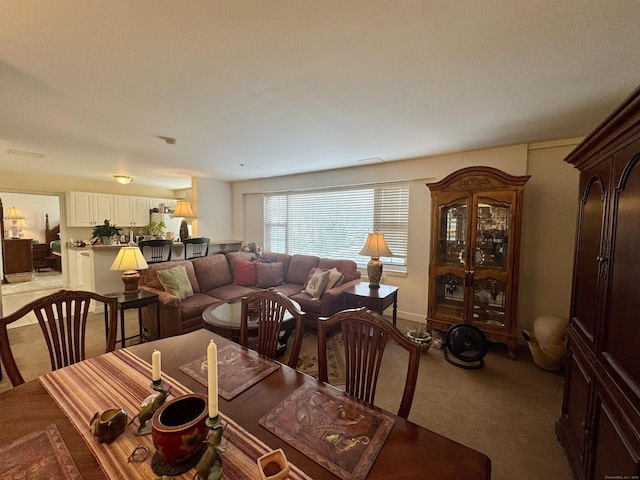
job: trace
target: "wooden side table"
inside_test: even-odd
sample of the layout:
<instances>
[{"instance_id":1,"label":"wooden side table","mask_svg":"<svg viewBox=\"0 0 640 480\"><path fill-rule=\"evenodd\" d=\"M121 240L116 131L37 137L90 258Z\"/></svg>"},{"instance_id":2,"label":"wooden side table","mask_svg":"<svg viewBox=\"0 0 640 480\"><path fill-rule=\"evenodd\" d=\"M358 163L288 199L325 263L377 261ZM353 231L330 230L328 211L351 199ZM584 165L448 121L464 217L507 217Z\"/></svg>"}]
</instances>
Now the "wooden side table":
<instances>
[{"instance_id":1,"label":"wooden side table","mask_svg":"<svg viewBox=\"0 0 640 480\"><path fill-rule=\"evenodd\" d=\"M159 298L157 294L142 289L137 292L130 293L116 292L105 294L106 297L117 297L120 313L121 335L121 347L125 349L125 342L130 339L139 337L142 342L143 337L142 316L142 308L149 305L156 305L156 315L158 338L162 338L160 332L160 313ZM125 319L124 314L125 310L134 308L138 309L138 315L139 331L138 335L126 337L125 332ZM105 309L105 330L107 330L108 314L107 306Z\"/></svg>"},{"instance_id":2,"label":"wooden side table","mask_svg":"<svg viewBox=\"0 0 640 480\"><path fill-rule=\"evenodd\" d=\"M370 288L368 282L361 282L343 291L344 309L353 308L365 307L382 315L384 310L392 305L393 307L393 325L396 325L397 315L397 297L399 287L380 284L379 288Z\"/></svg>"}]
</instances>

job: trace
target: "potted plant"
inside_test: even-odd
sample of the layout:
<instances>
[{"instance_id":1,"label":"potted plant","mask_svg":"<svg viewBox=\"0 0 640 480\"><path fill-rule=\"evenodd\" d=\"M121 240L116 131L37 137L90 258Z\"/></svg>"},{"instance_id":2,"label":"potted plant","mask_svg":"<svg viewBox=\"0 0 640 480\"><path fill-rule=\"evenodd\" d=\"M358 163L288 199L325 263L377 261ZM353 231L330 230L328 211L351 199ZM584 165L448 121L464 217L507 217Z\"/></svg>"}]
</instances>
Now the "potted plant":
<instances>
[{"instance_id":1,"label":"potted plant","mask_svg":"<svg viewBox=\"0 0 640 480\"><path fill-rule=\"evenodd\" d=\"M422 353L426 353L429 349L432 341L432 337L428 330L426 323L418 323L417 327L412 329L408 330L406 334L409 339L414 342L420 345Z\"/></svg>"},{"instance_id":2,"label":"potted plant","mask_svg":"<svg viewBox=\"0 0 640 480\"><path fill-rule=\"evenodd\" d=\"M155 236L153 237L159 238L163 235L166 228L164 221L159 222L151 221L143 227L149 234Z\"/></svg>"},{"instance_id":3,"label":"potted plant","mask_svg":"<svg viewBox=\"0 0 640 480\"><path fill-rule=\"evenodd\" d=\"M97 225L93 228L92 237L95 238L100 238L102 245L111 245L113 236L119 235L119 233L122 229L114 225L110 224L109 220L105 219L103 224Z\"/></svg>"}]
</instances>

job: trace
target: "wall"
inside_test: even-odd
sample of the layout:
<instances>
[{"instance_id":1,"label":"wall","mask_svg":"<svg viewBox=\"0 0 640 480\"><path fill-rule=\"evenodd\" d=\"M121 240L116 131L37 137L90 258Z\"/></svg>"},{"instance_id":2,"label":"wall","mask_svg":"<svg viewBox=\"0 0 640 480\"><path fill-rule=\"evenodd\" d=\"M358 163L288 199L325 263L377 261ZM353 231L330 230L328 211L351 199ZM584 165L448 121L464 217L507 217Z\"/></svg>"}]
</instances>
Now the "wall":
<instances>
[{"instance_id":1,"label":"wall","mask_svg":"<svg viewBox=\"0 0 640 480\"><path fill-rule=\"evenodd\" d=\"M398 316L409 320L424 321L426 316L430 233L430 192L424 183L440 180L458 169L470 166L489 165L514 175L530 174L539 177L525 186L524 214L525 222L538 222L541 217L555 229L555 233L545 230L523 230L525 238L521 254L521 279L518 329L529 328L538 314L568 311L572 268L573 236L575 232L575 208L577 196L577 175L561 159L578 143L578 138L552 144L541 144L530 150L526 144L370 165L352 168L232 183L233 213L233 236L262 243L262 210L256 207L262 194L266 192L405 180L410 182L408 266L406 275L396 274L385 269L385 283L399 286ZM549 281L549 271L555 275L554 281ZM527 194L531 183L533 192Z\"/></svg>"},{"instance_id":2,"label":"wall","mask_svg":"<svg viewBox=\"0 0 640 480\"><path fill-rule=\"evenodd\" d=\"M201 178L192 178L192 184L191 199L193 208L198 218L192 221L193 229L192 228L193 236L210 238L214 243L220 241L232 239L231 210L231 183L217 180Z\"/></svg>"}]
</instances>

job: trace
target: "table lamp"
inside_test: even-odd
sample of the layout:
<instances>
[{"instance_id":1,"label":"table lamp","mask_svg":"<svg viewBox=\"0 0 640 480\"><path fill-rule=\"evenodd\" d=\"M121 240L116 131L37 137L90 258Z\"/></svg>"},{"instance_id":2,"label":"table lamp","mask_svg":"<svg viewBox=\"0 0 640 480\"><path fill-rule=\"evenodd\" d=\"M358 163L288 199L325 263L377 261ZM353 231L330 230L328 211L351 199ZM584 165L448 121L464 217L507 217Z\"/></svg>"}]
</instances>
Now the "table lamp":
<instances>
[{"instance_id":1,"label":"table lamp","mask_svg":"<svg viewBox=\"0 0 640 480\"><path fill-rule=\"evenodd\" d=\"M196 218L191 205L189 201L185 200L178 200L176 207L173 213L173 217L183 217L180 228L179 236L181 240L189 238L188 227L187 223L186 218Z\"/></svg>"},{"instance_id":2,"label":"table lamp","mask_svg":"<svg viewBox=\"0 0 640 480\"><path fill-rule=\"evenodd\" d=\"M122 277L121 277L125 287L124 293L135 293L139 292L138 283L140 275L138 271L139 270L148 268L148 264L138 246L125 246L120 249L110 269L123 271Z\"/></svg>"},{"instance_id":3,"label":"table lamp","mask_svg":"<svg viewBox=\"0 0 640 480\"><path fill-rule=\"evenodd\" d=\"M15 207L10 207L5 216L5 220L11 220L11 224L10 228L11 232L11 238L19 238L20 226L18 223L18 220L22 220L25 218L20 210Z\"/></svg>"},{"instance_id":4,"label":"table lamp","mask_svg":"<svg viewBox=\"0 0 640 480\"><path fill-rule=\"evenodd\" d=\"M393 255L386 243L385 238L383 233L373 232L374 233L369 233L365 244L359 253L359 255L368 256L372 258L367 265L367 271L369 279L369 288L379 288L379 283L382 275L383 267L383 263L378 259L381 257L389 257Z\"/></svg>"}]
</instances>

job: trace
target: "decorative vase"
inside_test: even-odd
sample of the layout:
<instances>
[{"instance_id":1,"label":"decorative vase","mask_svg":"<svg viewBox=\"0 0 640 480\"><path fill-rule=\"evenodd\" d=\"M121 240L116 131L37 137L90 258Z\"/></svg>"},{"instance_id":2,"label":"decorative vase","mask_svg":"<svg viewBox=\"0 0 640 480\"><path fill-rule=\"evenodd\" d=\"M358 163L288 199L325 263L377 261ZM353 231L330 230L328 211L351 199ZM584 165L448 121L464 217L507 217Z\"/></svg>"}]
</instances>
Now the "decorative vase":
<instances>
[{"instance_id":1,"label":"decorative vase","mask_svg":"<svg viewBox=\"0 0 640 480\"><path fill-rule=\"evenodd\" d=\"M112 245L112 237L110 236L104 236L100 237L102 245Z\"/></svg>"},{"instance_id":2,"label":"decorative vase","mask_svg":"<svg viewBox=\"0 0 640 480\"><path fill-rule=\"evenodd\" d=\"M177 475L181 471L186 471L197 463L199 456L203 451L203 444L209 430L205 423L208 416L207 396L199 393L192 393L174 399L161 406L154 414L152 420L152 439L159 458L157 463L162 464L161 471L157 471L152 461L152 467L157 474L164 474Z\"/></svg>"},{"instance_id":3,"label":"decorative vase","mask_svg":"<svg viewBox=\"0 0 640 480\"><path fill-rule=\"evenodd\" d=\"M431 346L432 340L432 336L427 333L418 333L414 331L408 331L406 335L411 341L420 345L421 353L427 353Z\"/></svg>"},{"instance_id":4,"label":"decorative vase","mask_svg":"<svg viewBox=\"0 0 640 480\"><path fill-rule=\"evenodd\" d=\"M282 449L278 449L270 452L257 459L258 471L261 480L283 480L287 478L290 471L290 467Z\"/></svg>"}]
</instances>

